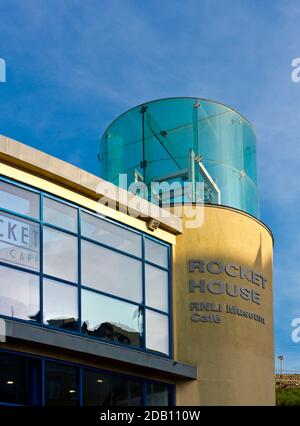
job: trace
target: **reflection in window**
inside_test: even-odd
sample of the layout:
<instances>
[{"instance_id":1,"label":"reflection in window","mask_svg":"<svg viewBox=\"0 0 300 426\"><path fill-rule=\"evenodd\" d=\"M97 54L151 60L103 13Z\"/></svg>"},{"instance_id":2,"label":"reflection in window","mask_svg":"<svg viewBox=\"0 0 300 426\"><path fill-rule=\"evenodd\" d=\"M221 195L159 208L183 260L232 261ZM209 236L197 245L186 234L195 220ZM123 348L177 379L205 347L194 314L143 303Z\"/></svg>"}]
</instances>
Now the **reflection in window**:
<instances>
[{"instance_id":1,"label":"reflection in window","mask_svg":"<svg viewBox=\"0 0 300 426\"><path fill-rule=\"evenodd\" d=\"M157 383L147 383L147 387L146 404L148 406L166 406L171 405L169 388L166 385Z\"/></svg>"},{"instance_id":2,"label":"reflection in window","mask_svg":"<svg viewBox=\"0 0 300 426\"><path fill-rule=\"evenodd\" d=\"M83 212L81 214L81 230L82 236L86 237L115 248L136 256L141 257L141 236L135 233L93 215Z\"/></svg>"},{"instance_id":3,"label":"reflection in window","mask_svg":"<svg viewBox=\"0 0 300 426\"><path fill-rule=\"evenodd\" d=\"M73 286L52 280L44 279L43 282L43 322L48 325L69 330L78 330L78 310L77 299L78 287Z\"/></svg>"},{"instance_id":4,"label":"reflection in window","mask_svg":"<svg viewBox=\"0 0 300 426\"><path fill-rule=\"evenodd\" d=\"M168 273L165 271L147 264L145 266L145 272L146 294L146 305L166 312L168 311Z\"/></svg>"},{"instance_id":5,"label":"reflection in window","mask_svg":"<svg viewBox=\"0 0 300 426\"><path fill-rule=\"evenodd\" d=\"M142 302L142 266L141 261L137 260L89 242L82 240L81 245L82 258L81 259L82 285L94 288L98 290L122 297L138 302Z\"/></svg>"},{"instance_id":6,"label":"reflection in window","mask_svg":"<svg viewBox=\"0 0 300 426\"><path fill-rule=\"evenodd\" d=\"M38 405L40 402L40 363L38 360L29 358L22 356L17 356L10 353L2 352L0 354L0 403L23 405Z\"/></svg>"},{"instance_id":7,"label":"reflection in window","mask_svg":"<svg viewBox=\"0 0 300 426\"><path fill-rule=\"evenodd\" d=\"M83 405L92 406L138 406L142 404L142 383L122 377L114 376L95 371L88 370L84 370L83 375Z\"/></svg>"},{"instance_id":8,"label":"reflection in window","mask_svg":"<svg viewBox=\"0 0 300 426\"><path fill-rule=\"evenodd\" d=\"M166 268L168 267L168 249L167 247L152 240L148 238L145 238L145 259L153 263Z\"/></svg>"},{"instance_id":9,"label":"reflection in window","mask_svg":"<svg viewBox=\"0 0 300 426\"><path fill-rule=\"evenodd\" d=\"M68 205L47 197L43 197L43 213L44 217L43 218L44 222L46 222L73 232L77 232L77 209Z\"/></svg>"},{"instance_id":10,"label":"reflection in window","mask_svg":"<svg viewBox=\"0 0 300 426\"><path fill-rule=\"evenodd\" d=\"M36 223L4 212L0 212L0 260L4 262L30 269L37 271L39 271L40 262L39 237L39 225Z\"/></svg>"},{"instance_id":11,"label":"reflection in window","mask_svg":"<svg viewBox=\"0 0 300 426\"><path fill-rule=\"evenodd\" d=\"M162 314L160 314L151 310L147 309L146 312L146 347L151 350L165 354L169 355L169 324L168 317Z\"/></svg>"},{"instance_id":12,"label":"reflection in window","mask_svg":"<svg viewBox=\"0 0 300 426\"><path fill-rule=\"evenodd\" d=\"M77 254L77 238L63 232L44 226L44 233L43 237L44 247L44 273L55 276L59 278L74 282L77 282L77 261L78 263Z\"/></svg>"},{"instance_id":13,"label":"reflection in window","mask_svg":"<svg viewBox=\"0 0 300 426\"><path fill-rule=\"evenodd\" d=\"M25 320L35 321L39 320L39 276L13 269L8 267L0 266L0 314Z\"/></svg>"},{"instance_id":14,"label":"reflection in window","mask_svg":"<svg viewBox=\"0 0 300 426\"><path fill-rule=\"evenodd\" d=\"M138 306L88 291L83 290L81 299L82 309L81 317L82 319L82 332L88 335L132 346L140 346L142 338L142 309Z\"/></svg>"},{"instance_id":15,"label":"reflection in window","mask_svg":"<svg viewBox=\"0 0 300 426\"><path fill-rule=\"evenodd\" d=\"M35 218L35 219L39 219L39 194L30 191L19 187L12 184L7 183L3 181L0 181L0 207L11 211Z\"/></svg>"},{"instance_id":16,"label":"reflection in window","mask_svg":"<svg viewBox=\"0 0 300 426\"><path fill-rule=\"evenodd\" d=\"M78 368L68 365L47 361L45 364L45 405L56 406L74 406L79 404Z\"/></svg>"}]
</instances>

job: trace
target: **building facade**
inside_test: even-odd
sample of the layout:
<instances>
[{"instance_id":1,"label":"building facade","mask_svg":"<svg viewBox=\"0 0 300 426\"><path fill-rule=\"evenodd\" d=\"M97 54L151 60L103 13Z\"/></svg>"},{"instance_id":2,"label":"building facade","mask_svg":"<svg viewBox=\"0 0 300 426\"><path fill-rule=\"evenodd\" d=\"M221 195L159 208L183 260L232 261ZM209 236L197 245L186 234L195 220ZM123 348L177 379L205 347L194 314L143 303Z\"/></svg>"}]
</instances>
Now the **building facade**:
<instances>
[{"instance_id":1,"label":"building facade","mask_svg":"<svg viewBox=\"0 0 300 426\"><path fill-rule=\"evenodd\" d=\"M132 109L115 120L104 133L100 150L101 178L6 137L0 137L0 378L0 405L91 405L95 406L134 405L274 405L274 387L272 273L272 233L258 218L258 201L256 179L255 137L251 125L238 113L223 105L199 99L178 98L147 103ZM171 189L161 183L175 184Z\"/></svg>"}]
</instances>

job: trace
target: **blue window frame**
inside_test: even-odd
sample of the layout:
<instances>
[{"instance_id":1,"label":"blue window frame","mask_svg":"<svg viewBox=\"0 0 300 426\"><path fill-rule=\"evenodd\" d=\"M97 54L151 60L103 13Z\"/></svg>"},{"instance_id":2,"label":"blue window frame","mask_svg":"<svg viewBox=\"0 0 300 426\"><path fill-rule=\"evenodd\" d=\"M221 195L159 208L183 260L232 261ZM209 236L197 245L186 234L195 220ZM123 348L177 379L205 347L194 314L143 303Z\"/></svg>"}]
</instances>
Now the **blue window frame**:
<instances>
[{"instance_id":1,"label":"blue window frame","mask_svg":"<svg viewBox=\"0 0 300 426\"><path fill-rule=\"evenodd\" d=\"M0 200L5 200L5 194L9 193L9 201L0 206L0 244L0 266L13 269L31 275L39 280L39 309L30 320L34 325L58 329L63 332L76 333L116 344L129 346L133 349L151 352L161 356L172 357L172 331L171 320L172 316L171 289L171 249L170 245L156 238L89 210L52 195L7 178L0 176ZM72 295L68 308L59 302L55 307L53 293L60 284L62 289L57 294ZM92 306L93 296L103 307L102 312L89 318L86 314L88 305ZM0 316L13 318L20 321L28 320L14 315L14 310L2 310L0 301ZM108 315L107 305L111 306L111 315ZM2 287L5 294L5 282ZM162 327L156 327L161 321ZM77 308L73 306L76 300ZM10 250L11 244L15 249ZM70 221L67 219L70 212Z\"/></svg>"},{"instance_id":2,"label":"blue window frame","mask_svg":"<svg viewBox=\"0 0 300 426\"><path fill-rule=\"evenodd\" d=\"M174 385L108 371L65 361L2 349L0 353L0 365L4 368L0 368L0 405L53 406L145 406L174 405L175 389Z\"/></svg>"}]
</instances>

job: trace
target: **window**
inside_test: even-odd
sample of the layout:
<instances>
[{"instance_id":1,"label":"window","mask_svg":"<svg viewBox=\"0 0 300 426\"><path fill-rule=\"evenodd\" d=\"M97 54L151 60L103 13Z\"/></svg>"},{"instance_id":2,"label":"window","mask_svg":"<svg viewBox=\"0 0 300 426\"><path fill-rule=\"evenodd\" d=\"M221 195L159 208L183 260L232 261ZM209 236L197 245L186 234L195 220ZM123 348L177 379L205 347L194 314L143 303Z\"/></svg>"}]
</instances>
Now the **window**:
<instances>
[{"instance_id":1,"label":"window","mask_svg":"<svg viewBox=\"0 0 300 426\"><path fill-rule=\"evenodd\" d=\"M106 406L140 406L144 404L149 405L172 405L174 386L135 377L128 377L108 371L103 371L80 365L37 356L26 355L0 349L0 405L26 405L35 406L39 405L54 406L76 406L80 405L97 407Z\"/></svg>"},{"instance_id":2,"label":"window","mask_svg":"<svg viewBox=\"0 0 300 426\"><path fill-rule=\"evenodd\" d=\"M154 352L161 356L172 356L169 346L170 318L170 272L169 245L160 241L154 237L116 222L46 193L9 182L0 177L0 315L31 322L43 326L53 327L65 332L69 331L119 344Z\"/></svg>"},{"instance_id":3,"label":"window","mask_svg":"<svg viewBox=\"0 0 300 426\"><path fill-rule=\"evenodd\" d=\"M142 302L142 265L140 261L100 246L83 240L81 244L81 266L82 276L81 280L83 285L105 292L138 302Z\"/></svg>"},{"instance_id":4,"label":"window","mask_svg":"<svg viewBox=\"0 0 300 426\"><path fill-rule=\"evenodd\" d=\"M77 232L77 209L68 205L47 197L43 197L43 218L44 222L60 227L73 232Z\"/></svg>"},{"instance_id":5,"label":"window","mask_svg":"<svg viewBox=\"0 0 300 426\"><path fill-rule=\"evenodd\" d=\"M79 394L78 371L76 367L59 363L46 361L45 366L45 406L74 406L79 405Z\"/></svg>"},{"instance_id":6,"label":"window","mask_svg":"<svg viewBox=\"0 0 300 426\"><path fill-rule=\"evenodd\" d=\"M39 276L21 271L8 267L0 266L0 314L11 317L32 321L39 321Z\"/></svg>"},{"instance_id":7,"label":"window","mask_svg":"<svg viewBox=\"0 0 300 426\"><path fill-rule=\"evenodd\" d=\"M127 379L123 377L110 375L90 370L84 370L83 375L83 405L94 406L137 406L142 405L142 383L137 381Z\"/></svg>"},{"instance_id":8,"label":"window","mask_svg":"<svg viewBox=\"0 0 300 426\"><path fill-rule=\"evenodd\" d=\"M78 304L77 297L78 291L77 287L52 280L44 279L43 282L43 318L44 324L69 330L78 330Z\"/></svg>"},{"instance_id":9,"label":"window","mask_svg":"<svg viewBox=\"0 0 300 426\"><path fill-rule=\"evenodd\" d=\"M40 362L33 358L18 356L4 352L0 352L0 402L6 404L29 405L39 405L40 403L41 386L40 373Z\"/></svg>"},{"instance_id":10,"label":"window","mask_svg":"<svg viewBox=\"0 0 300 426\"><path fill-rule=\"evenodd\" d=\"M147 383L147 406L166 406L171 405L171 401L170 400L171 398L170 387L166 385L157 383Z\"/></svg>"},{"instance_id":11,"label":"window","mask_svg":"<svg viewBox=\"0 0 300 426\"><path fill-rule=\"evenodd\" d=\"M82 211L81 216L81 228L82 236L123 251L141 258L141 249L142 245L141 236L120 226L115 225L108 221L87 213Z\"/></svg>"},{"instance_id":12,"label":"window","mask_svg":"<svg viewBox=\"0 0 300 426\"><path fill-rule=\"evenodd\" d=\"M40 243L39 238L39 225L36 223L4 212L0 212L0 260L6 263L34 270L39 271L40 261L40 251L39 247Z\"/></svg>"},{"instance_id":13,"label":"window","mask_svg":"<svg viewBox=\"0 0 300 426\"><path fill-rule=\"evenodd\" d=\"M39 194L30 191L8 183L0 180L0 206L5 209L24 215L32 217L32 218L39 219L39 198L40 198Z\"/></svg>"},{"instance_id":14,"label":"window","mask_svg":"<svg viewBox=\"0 0 300 426\"><path fill-rule=\"evenodd\" d=\"M147 264L145 266L145 272L146 294L146 305L157 309L166 312L168 311L168 273L165 271L157 268Z\"/></svg>"},{"instance_id":15,"label":"window","mask_svg":"<svg viewBox=\"0 0 300 426\"><path fill-rule=\"evenodd\" d=\"M140 306L127 303L122 301L89 291L82 290L82 311L81 315L82 321L82 332L88 335L112 341L123 344L134 346L141 346L142 330L142 311Z\"/></svg>"},{"instance_id":16,"label":"window","mask_svg":"<svg viewBox=\"0 0 300 426\"><path fill-rule=\"evenodd\" d=\"M162 267L167 268L168 266L168 249L167 247L148 238L145 238L145 256L146 260L150 262L158 265Z\"/></svg>"},{"instance_id":17,"label":"window","mask_svg":"<svg viewBox=\"0 0 300 426\"><path fill-rule=\"evenodd\" d=\"M168 321L168 317L148 309L146 311L146 347L151 350L163 353L169 355L169 332L168 330L169 326Z\"/></svg>"},{"instance_id":18,"label":"window","mask_svg":"<svg viewBox=\"0 0 300 426\"><path fill-rule=\"evenodd\" d=\"M50 275L66 280L74 282L77 282L78 271L77 246L77 238L66 233L45 226L43 238L44 244L44 273Z\"/></svg>"}]
</instances>

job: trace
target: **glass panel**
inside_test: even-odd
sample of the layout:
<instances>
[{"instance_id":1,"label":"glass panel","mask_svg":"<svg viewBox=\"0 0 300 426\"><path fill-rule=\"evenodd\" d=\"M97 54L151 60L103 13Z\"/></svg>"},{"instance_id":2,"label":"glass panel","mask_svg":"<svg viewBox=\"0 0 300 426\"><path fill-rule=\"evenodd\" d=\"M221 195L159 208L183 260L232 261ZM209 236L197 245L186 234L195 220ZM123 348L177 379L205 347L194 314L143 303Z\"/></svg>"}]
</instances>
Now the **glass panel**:
<instances>
[{"instance_id":1,"label":"glass panel","mask_svg":"<svg viewBox=\"0 0 300 426\"><path fill-rule=\"evenodd\" d=\"M163 267L168 268L168 248L165 246L147 238L145 238L145 259L153 263Z\"/></svg>"},{"instance_id":2,"label":"glass panel","mask_svg":"<svg viewBox=\"0 0 300 426\"><path fill-rule=\"evenodd\" d=\"M167 272L147 264L145 266L146 297L146 305L150 306L157 309L167 312L168 310L168 274Z\"/></svg>"},{"instance_id":3,"label":"glass panel","mask_svg":"<svg viewBox=\"0 0 300 426\"><path fill-rule=\"evenodd\" d=\"M88 286L99 290L138 302L142 302L142 265L141 261L129 257L89 242L82 240L81 245L81 249L82 255L81 259L82 285Z\"/></svg>"},{"instance_id":4,"label":"glass panel","mask_svg":"<svg viewBox=\"0 0 300 426\"><path fill-rule=\"evenodd\" d=\"M30 191L8 183L0 181L0 207L21 214L33 217L34 218L39 219L39 194Z\"/></svg>"},{"instance_id":5,"label":"glass panel","mask_svg":"<svg viewBox=\"0 0 300 426\"><path fill-rule=\"evenodd\" d=\"M0 212L0 260L4 262L38 271L40 266L40 229L38 224L30 221L4 212Z\"/></svg>"},{"instance_id":6,"label":"glass panel","mask_svg":"<svg viewBox=\"0 0 300 426\"><path fill-rule=\"evenodd\" d=\"M43 281L43 302L44 316L43 321L45 324L69 330L78 330L78 288L74 286L51 280L45 279Z\"/></svg>"},{"instance_id":7,"label":"glass panel","mask_svg":"<svg viewBox=\"0 0 300 426\"><path fill-rule=\"evenodd\" d=\"M153 383L147 383L147 392L146 401L147 401L146 405L149 406L166 406L170 405L170 396L169 387L163 384Z\"/></svg>"},{"instance_id":8,"label":"glass panel","mask_svg":"<svg viewBox=\"0 0 300 426\"><path fill-rule=\"evenodd\" d=\"M135 346L140 346L142 343L142 311L141 307L88 291L84 290L82 292L82 332L86 334L124 344Z\"/></svg>"},{"instance_id":9,"label":"glass panel","mask_svg":"<svg viewBox=\"0 0 300 426\"><path fill-rule=\"evenodd\" d=\"M26 405L39 405L40 401L40 393L41 389L40 384L40 363L37 359L28 358L24 356L18 356L13 354L2 352L0 355L0 402L4 403Z\"/></svg>"},{"instance_id":10,"label":"glass panel","mask_svg":"<svg viewBox=\"0 0 300 426\"><path fill-rule=\"evenodd\" d=\"M115 119L105 131L100 143L100 175L106 180L119 185L119 173L126 174L128 185L142 179L150 187L151 182L176 182L182 186L191 171L190 154L192 149L195 155L195 174L196 182L206 181L204 192L204 201L216 204L221 204L243 209L258 216L258 198L254 196L250 210L247 202L249 198L248 187L243 191L236 191L245 179L250 179L257 193L256 158L256 138L251 124L238 113L227 106L207 100L196 98L169 98L149 102L131 109ZM164 199L160 197L162 204L169 201L169 197ZM149 201L154 192L149 191ZM199 173L199 161L203 172ZM146 161L142 170L143 161ZM159 198L155 197L157 203Z\"/></svg>"},{"instance_id":11,"label":"glass panel","mask_svg":"<svg viewBox=\"0 0 300 426\"><path fill-rule=\"evenodd\" d=\"M79 404L78 368L63 364L47 361L45 364L45 405L56 406L74 406Z\"/></svg>"},{"instance_id":12,"label":"glass panel","mask_svg":"<svg viewBox=\"0 0 300 426\"><path fill-rule=\"evenodd\" d=\"M39 321L39 276L21 271L16 270L8 267L0 266L0 314L25 320Z\"/></svg>"},{"instance_id":13,"label":"glass panel","mask_svg":"<svg viewBox=\"0 0 300 426\"><path fill-rule=\"evenodd\" d=\"M73 232L77 232L77 209L75 208L44 196L43 201L43 221L68 230Z\"/></svg>"},{"instance_id":14,"label":"glass panel","mask_svg":"<svg viewBox=\"0 0 300 426\"><path fill-rule=\"evenodd\" d=\"M158 313L147 309L146 312L146 347L151 350L163 353L169 355L169 321L167 316Z\"/></svg>"},{"instance_id":15,"label":"glass panel","mask_svg":"<svg viewBox=\"0 0 300 426\"><path fill-rule=\"evenodd\" d=\"M43 259L44 273L58 277L73 282L77 282L78 272L78 258L77 237L72 236L63 232L49 228L44 225L44 231L43 240L44 244Z\"/></svg>"},{"instance_id":16,"label":"glass panel","mask_svg":"<svg viewBox=\"0 0 300 426\"><path fill-rule=\"evenodd\" d=\"M136 256L141 257L141 235L136 234L119 226L113 224L107 221L84 212L81 212L81 230L82 236L86 237Z\"/></svg>"},{"instance_id":17,"label":"glass panel","mask_svg":"<svg viewBox=\"0 0 300 426\"><path fill-rule=\"evenodd\" d=\"M83 405L90 406L138 406L142 404L142 383L136 381L121 377L101 373L96 371L84 370L83 377Z\"/></svg>"}]
</instances>

